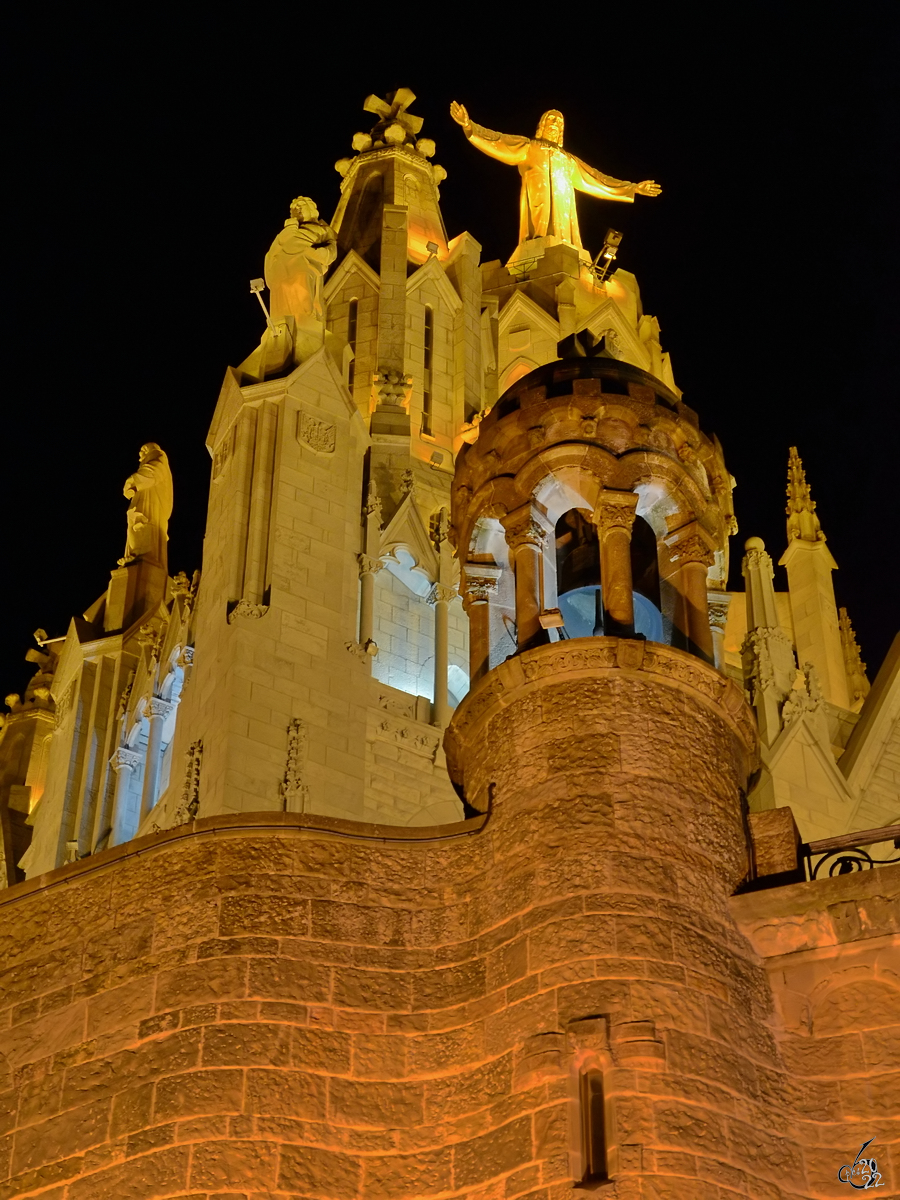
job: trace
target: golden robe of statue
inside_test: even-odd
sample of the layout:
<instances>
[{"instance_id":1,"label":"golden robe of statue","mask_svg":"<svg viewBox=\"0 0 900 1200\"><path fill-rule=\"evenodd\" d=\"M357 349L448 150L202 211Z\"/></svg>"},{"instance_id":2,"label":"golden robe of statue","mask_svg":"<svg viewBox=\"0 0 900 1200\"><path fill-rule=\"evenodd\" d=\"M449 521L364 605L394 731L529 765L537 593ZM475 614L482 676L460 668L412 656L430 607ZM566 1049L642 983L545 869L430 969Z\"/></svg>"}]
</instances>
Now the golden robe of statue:
<instances>
[{"instance_id":1,"label":"golden robe of statue","mask_svg":"<svg viewBox=\"0 0 900 1200\"><path fill-rule=\"evenodd\" d=\"M519 242L535 237L552 236L582 249L575 203L575 192L580 191L600 198L632 202L636 194L652 196L660 194L661 187L652 180L635 183L615 179L591 167L562 148L564 121L561 113L555 110L548 111L541 117L535 138L505 135L485 128L471 121L465 108L455 102L451 105L451 117L462 126L467 138L484 153L503 162L518 166L522 179Z\"/></svg>"}]
</instances>

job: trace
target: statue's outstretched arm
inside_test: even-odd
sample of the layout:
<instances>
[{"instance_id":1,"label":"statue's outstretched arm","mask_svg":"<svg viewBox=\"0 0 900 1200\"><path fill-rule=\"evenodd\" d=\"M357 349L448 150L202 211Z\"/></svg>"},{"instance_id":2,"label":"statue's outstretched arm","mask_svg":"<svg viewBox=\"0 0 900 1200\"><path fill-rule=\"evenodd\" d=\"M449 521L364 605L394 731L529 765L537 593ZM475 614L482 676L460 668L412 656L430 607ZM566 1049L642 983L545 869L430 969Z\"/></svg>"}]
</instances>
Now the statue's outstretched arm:
<instances>
[{"instance_id":1,"label":"statue's outstretched arm","mask_svg":"<svg viewBox=\"0 0 900 1200\"><path fill-rule=\"evenodd\" d=\"M575 165L574 184L577 190L600 198L633 202L637 186L635 183L615 179L591 167L573 155L572 159Z\"/></svg>"},{"instance_id":2,"label":"statue's outstretched arm","mask_svg":"<svg viewBox=\"0 0 900 1200\"><path fill-rule=\"evenodd\" d=\"M517 165L523 162L527 155L531 140L530 138L501 134L472 122L472 133L467 135L471 143L488 155L500 161L513 165Z\"/></svg>"},{"instance_id":3,"label":"statue's outstretched arm","mask_svg":"<svg viewBox=\"0 0 900 1200\"><path fill-rule=\"evenodd\" d=\"M531 140L527 137L520 137L502 134L479 125L471 120L465 107L454 101L451 107L451 116L462 127L466 137L479 149L491 157L512 165L517 165L525 160Z\"/></svg>"},{"instance_id":4,"label":"statue's outstretched arm","mask_svg":"<svg viewBox=\"0 0 900 1200\"><path fill-rule=\"evenodd\" d=\"M662 187L653 180L647 180L635 183L617 180L587 165L583 161L572 156L576 167L575 176L575 185L576 189L601 198L624 200L631 203L636 195L655 196L661 195Z\"/></svg>"}]
</instances>

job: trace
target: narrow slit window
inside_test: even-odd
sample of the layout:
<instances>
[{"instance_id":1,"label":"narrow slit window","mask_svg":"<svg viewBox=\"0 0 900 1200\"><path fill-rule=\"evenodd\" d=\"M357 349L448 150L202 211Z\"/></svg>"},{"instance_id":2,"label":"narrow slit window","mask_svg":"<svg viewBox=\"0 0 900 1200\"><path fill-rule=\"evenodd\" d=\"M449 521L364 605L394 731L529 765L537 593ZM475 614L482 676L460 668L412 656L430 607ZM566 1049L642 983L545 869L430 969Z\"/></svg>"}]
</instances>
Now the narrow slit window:
<instances>
[{"instance_id":1,"label":"narrow slit window","mask_svg":"<svg viewBox=\"0 0 900 1200\"><path fill-rule=\"evenodd\" d=\"M434 334L433 313L431 306L426 306L424 314L424 352L423 375L423 402L422 433L431 436L433 431L432 367Z\"/></svg>"},{"instance_id":2,"label":"narrow slit window","mask_svg":"<svg viewBox=\"0 0 900 1200\"><path fill-rule=\"evenodd\" d=\"M608 1180L605 1128L605 1109L602 1071L590 1070L580 1074L580 1099L582 1134L583 1183L593 1183Z\"/></svg>"},{"instance_id":3,"label":"narrow slit window","mask_svg":"<svg viewBox=\"0 0 900 1200\"><path fill-rule=\"evenodd\" d=\"M350 361L348 368L348 387L352 392L355 380L355 357L357 338L358 318L358 300L354 298L349 302L348 321L348 343L355 356Z\"/></svg>"}]
</instances>

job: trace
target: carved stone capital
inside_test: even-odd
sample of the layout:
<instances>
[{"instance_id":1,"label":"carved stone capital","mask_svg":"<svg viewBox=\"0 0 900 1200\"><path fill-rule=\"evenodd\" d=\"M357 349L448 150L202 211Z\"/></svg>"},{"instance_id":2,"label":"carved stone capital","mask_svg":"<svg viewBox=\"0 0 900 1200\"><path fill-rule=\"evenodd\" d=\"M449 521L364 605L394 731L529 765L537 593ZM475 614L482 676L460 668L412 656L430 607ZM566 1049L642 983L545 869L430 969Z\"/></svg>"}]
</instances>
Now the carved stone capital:
<instances>
[{"instance_id":1,"label":"carved stone capital","mask_svg":"<svg viewBox=\"0 0 900 1200\"><path fill-rule=\"evenodd\" d=\"M150 698L147 708L147 715L151 718L157 718L166 719L174 711L178 704L178 700L167 701L157 697Z\"/></svg>"},{"instance_id":2,"label":"carved stone capital","mask_svg":"<svg viewBox=\"0 0 900 1200\"><path fill-rule=\"evenodd\" d=\"M673 558L682 563L697 563L707 567L711 566L714 560L714 553L702 537L697 536L680 540L674 548Z\"/></svg>"},{"instance_id":3,"label":"carved stone capital","mask_svg":"<svg viewBox=\"0 0 900 1200\"><path fill-rule=\"evenodd\" d=\"M615 491L603 491L592 515L592 520L596 527L601 538L613 531L620 530L630 535L636 513L638 498L635 492Z\"/></svg>"},{"instance_id":4,"label":"carved stone capital","mask_svg":"<svg viewBox=\"0 0 900 1200\"><path fill-rule=\"evenodd\" d=\"M710 592L708 596L709 623L712 628L724 632L731 600L730 594L716 592Z\"/></svg>"},{"instance_id":5,"label":"carved stone capital","mask_svg":"<svg viewBox=\"0 0 900 1200\"><path fill-rule=\"evenodd\" d=\"M242 597L234 606L228 615L227 619L229 624L234 624L239 618L255 619L259 619L268 612L269 606L252 602Z\"/></svg>"},{"instance_id":6,"label":"carved stone capital","mask_svg":"<svg viewBox=\"0 0 900 1200\"><path fill-rule=\"evenodd\" d=\"M531 505L525 505L502 517L501 521L509 548L514 551L525 545L533 545L541 549L549 531L547 524Z\"/></svg>"},{"instance_id":7,"label":"carved stone capital","mask_svg":"<svg viewBox=\"0 0 900 1200\"><path fill-rule=\"evenodd\" d=\"M404 408L408 405L412 386L412 377L404 372L389 368L381 367L375 377L375 385L379 398L379 404L388 406Z\"/></svg>"},{"instance_id":8,"label":"carved stone capital","mask_svg":"<svg viewBox=\"0 0 900 1200\"><path fill-rule=\"evenodd\" d=\"M466 574L462 592L463 606L466 611L474 605L488 603L490 596L498 592L498 581L496 577L483 575L470 575Z\"/></svg>"},{"instance_id":9,"label":"carved stone capital","mask_svg":"<svg viewBox=\"0 0 900 1200\"><path fill-rule=\"evenodd\" d=\"M373 556L363 553L358 553L357 557L360 578L369 574L375 575L384 568L384 563L379 559Z\"/></svg>"},{"instance_id":10,"label":"carved stone capital","mask_svg":"<svg viewBox=\"0 0 900 1200\"><path fill-rule=\"evenodd\" d=\"M449 603L454 599L457 594L456 588L438 583L434 583L426 598L427 603L433 606L439 603Z\"/></svg>"},{"instance_id":11,"label":"carved stone capital","mask_svg":"<svg viewBox=\"0 0 900 1200\"><path fill-rule=\"evenodd\" d=\"M123 747L118 747L110 759L110 764L117 773L120 769L133 770L139 765L141 758L139 753Z\"/></svg>"},{"instance_id":12,"label":"carved stone capital","mask_svg":"<svg viewBox=\"0 0 900 1200\"><path fill-rule=\"evenodd\" d=\"M669 548L672 561L679 564L696 563L709 567L714 561L714 546L710 534L696 521L692 521L665 537L665 543Z\"/></svg>"}]
</instances>

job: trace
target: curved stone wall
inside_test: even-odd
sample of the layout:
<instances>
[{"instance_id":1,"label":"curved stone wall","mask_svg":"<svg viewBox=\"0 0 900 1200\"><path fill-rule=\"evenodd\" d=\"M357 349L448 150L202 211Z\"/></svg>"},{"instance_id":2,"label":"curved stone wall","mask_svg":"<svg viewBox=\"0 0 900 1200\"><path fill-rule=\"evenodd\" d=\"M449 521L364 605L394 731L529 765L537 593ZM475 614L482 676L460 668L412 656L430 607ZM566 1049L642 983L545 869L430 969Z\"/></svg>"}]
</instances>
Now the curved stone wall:
<instances>
[{"instance_id":1,"label":"curved stone wall","mask_svg":"<svg viewBox=\"0 0 900 1200\"><path fill-rule=\"evenodd\" d=\"M575 1076L586 1065L605 1072L607 1151L617 1197L720 1197L719 1183L739 1194L773 1198L803 1194L803 1162L784 1101L785 1083L769 1028L770 993L758 964L728 916L726 897L745 868L740 803L752 727L738 693L715 672L676 650L602 640L539 648L494 671L459 709L448 739L448 754L472 798L492 796L489 815L439 830L387 830L289 814L209 819L119 848L8 891L3 925L6 1083L0 1078L9 1167L0 1199L37 1194L55 1200L181 1196L369 1198L562 1196L581 1170Z\"/></svg>"}]
</instances>

